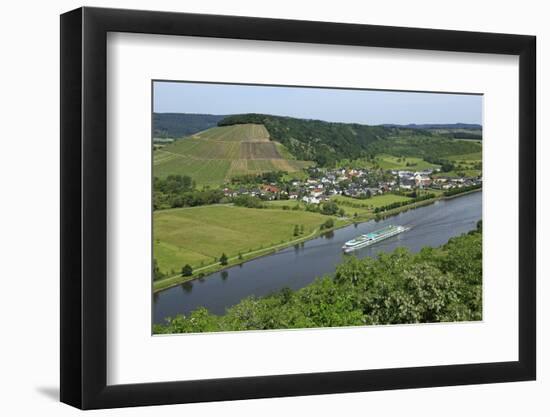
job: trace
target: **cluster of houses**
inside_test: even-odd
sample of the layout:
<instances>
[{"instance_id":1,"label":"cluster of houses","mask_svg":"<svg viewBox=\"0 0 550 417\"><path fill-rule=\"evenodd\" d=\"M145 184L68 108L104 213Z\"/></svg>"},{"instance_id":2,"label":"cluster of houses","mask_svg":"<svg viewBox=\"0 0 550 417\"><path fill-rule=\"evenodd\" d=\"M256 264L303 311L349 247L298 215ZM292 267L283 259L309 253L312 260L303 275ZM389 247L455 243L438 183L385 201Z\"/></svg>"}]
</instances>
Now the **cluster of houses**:
<instances>
[{"instance_id":1,"label":"cluster of houses","mask_svg":"<svg viewBox=\"0 0 550 417\"><path fill-rule=\"evenodd\" d=\"M302 180L295 180L282 184L275 183L263 184L252 187L241 187L234 189L228 187L223 190L226 197L236 197L240 195L247 195L259 197L266 200L286 199L293 200L298 200L311 204L320 204L335 195L343 195L358 198L366 198L387 192L430 188L447 190L451 188L477 185L481 183L481 178L454 178L442 176L433 177L434 170L430 169L415 172L403 170L389 171L384 180L373 182L368 170L347 168L335 169L324 169L314 168L309 178Z\"/></svg>"},{"instance_id":2,"label":"cluster of houses","mask_svg":"<svg viewBox=\"0 0 550 417\"><path fill-rule=\"evenodd\" d=\"M479 178L461 178L447 177L441 176L433 181L431 188L436 189L448 190L454 188L460 188L481 185L483 179Z\"/></svg>"},{"instance_id":3,"label":"cluster of houses","mask_svg":"<svg viewBox=\"0 0 550 417\"><path fill-rule=\"evenodd\" d=\"M422 171L413 172L409 171L392 171L392 173L398 180L398 187L407 190L411 190L415 188L422 189L428 188L432 185L433 181L431 177L433 170L431 169L426 169Z\"/></svg>"}]
</instances>

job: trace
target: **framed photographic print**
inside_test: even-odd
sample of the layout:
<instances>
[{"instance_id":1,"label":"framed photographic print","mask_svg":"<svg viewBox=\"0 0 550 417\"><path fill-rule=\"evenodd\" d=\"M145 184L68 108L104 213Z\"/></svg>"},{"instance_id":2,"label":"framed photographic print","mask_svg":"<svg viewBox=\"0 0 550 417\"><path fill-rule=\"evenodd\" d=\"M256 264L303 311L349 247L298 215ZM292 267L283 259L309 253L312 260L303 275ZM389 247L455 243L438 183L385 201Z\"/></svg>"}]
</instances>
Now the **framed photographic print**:
<instances>
[{"instance_id":1,"label":"framed photographic print","mask_svg":"<svg viewBox=\"0 0 550 417\"><path fill-rule=\"evenodd\" d=\"M85 409L533 380L536 374L535 259L535 37L527 36L241 17L90 8L82 8L61 15L61 401Z\"/></svg>"}]
</instances>

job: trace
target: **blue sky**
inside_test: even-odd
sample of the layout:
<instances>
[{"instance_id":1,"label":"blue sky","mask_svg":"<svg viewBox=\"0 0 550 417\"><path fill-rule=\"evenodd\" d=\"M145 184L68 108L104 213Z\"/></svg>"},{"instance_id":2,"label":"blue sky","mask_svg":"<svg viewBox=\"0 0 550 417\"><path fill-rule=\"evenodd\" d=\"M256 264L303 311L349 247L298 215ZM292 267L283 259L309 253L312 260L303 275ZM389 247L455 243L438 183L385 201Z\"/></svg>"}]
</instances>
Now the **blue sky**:
<instances>
[{"instance_id":1,"label":"blue sky","mask_svg":"<svg viewBox=\"0 0 550 417\"><path fill-rule=\"evenodd\" d=\"M482 123L482 95L420 93L410 92L284 87L168 82L154 82L154 112L198 113L223 115L245 113L258 113L314 119L337 122L352 122L366 124L375 124L392 123L399 124L418 123Z\"/></svg>"}]
</instances>

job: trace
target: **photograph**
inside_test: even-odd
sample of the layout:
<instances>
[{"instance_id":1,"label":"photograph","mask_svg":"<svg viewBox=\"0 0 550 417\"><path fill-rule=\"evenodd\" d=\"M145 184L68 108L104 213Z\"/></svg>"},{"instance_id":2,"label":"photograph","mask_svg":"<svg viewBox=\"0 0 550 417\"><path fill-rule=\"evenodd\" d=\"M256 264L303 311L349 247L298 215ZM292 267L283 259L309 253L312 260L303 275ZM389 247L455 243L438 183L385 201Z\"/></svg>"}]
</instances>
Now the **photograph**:
<instances>
[{"instance_id":1,"label":"photograph","mask_svg":"<svg viewBox=\"0 0 550 417\"><path fill-rule=\"evenodd\" d=\"M168 334L463 322L482 321L482 141L483 94L215 83L154 80L152 104L152 263L152 334Z\"/></svg>"}]
</instances>

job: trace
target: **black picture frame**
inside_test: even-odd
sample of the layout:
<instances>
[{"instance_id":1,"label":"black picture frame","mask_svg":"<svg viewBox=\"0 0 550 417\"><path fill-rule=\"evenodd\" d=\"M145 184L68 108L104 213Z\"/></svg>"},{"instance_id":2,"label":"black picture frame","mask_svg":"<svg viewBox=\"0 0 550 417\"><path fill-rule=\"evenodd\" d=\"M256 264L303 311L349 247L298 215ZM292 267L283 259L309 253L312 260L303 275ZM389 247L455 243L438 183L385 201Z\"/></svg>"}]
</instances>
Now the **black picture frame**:
<instances>
[{"instance_id":1,"label":"black picture frame","mask_svg":"<svg viewBox=\"0 0 550 417\"><path fill-rule=\"evenodd\" d=\"M536 38L532 36L287 20L84 7L61 15L61 207L61 401L82 409L89 409L275 397L532 380L536 378L536 117ZM519 294L519 361L506 362L264 376L107 386L107 273L107 182L106 41L108 32L121 32L346 45L515 55L519 56Z\"/></svg>"}]
</instances>

